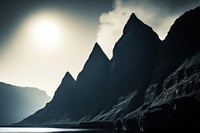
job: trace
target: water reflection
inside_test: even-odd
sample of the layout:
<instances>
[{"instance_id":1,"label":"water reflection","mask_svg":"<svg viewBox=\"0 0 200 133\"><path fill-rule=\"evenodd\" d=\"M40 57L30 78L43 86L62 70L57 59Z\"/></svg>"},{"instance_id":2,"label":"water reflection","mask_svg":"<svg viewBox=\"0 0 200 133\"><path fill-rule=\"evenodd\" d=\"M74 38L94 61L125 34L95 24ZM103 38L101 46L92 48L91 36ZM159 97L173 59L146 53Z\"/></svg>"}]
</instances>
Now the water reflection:
<instances>
[{"instance_id":1,"label":"water reflection","mask_svg":"<svg viewBox=\"0 0 200 133\"><path fill-rule=\"evenodd\" d=\"M10 128L6 127L0 127L0 132L7 133L60 133L58 132L74 133L74 132L77 133L82 133L80 132L89 133L101 132L103 133L104 131L100 129L73 129L57 128L31 128L33 127L29 128L28 127L26 128L14 127Z\"/></svg>"}]
</instances>

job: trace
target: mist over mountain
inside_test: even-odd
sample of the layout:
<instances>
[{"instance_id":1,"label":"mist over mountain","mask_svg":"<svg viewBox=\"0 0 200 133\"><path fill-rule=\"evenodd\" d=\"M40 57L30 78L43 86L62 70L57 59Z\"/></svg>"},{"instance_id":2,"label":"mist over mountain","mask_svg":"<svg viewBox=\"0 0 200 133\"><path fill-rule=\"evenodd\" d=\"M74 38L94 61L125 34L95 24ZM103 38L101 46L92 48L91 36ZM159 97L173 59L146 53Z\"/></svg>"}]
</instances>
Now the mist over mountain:
<instances>
[{"instance_id":1,"label":"mist over mountain","mask_svg":"<svg viewBox=\"0 0 200 133\"><path fill-rule=\"evenodd\" d=\"M157 123L159 131L177 129L177 130L184 125L189 125L188 130L192 127L196 127L197 121L200 117L198 108L200 104L199 99L199 89L200 75L199 59L200 41L199 37L200 27L199 23L200 11L200 7L187 12L178 18L172 26L167 36L164 41L159 40L158 35L147 25L140 21L133 13L124 28L122 36L115 45L113 52L113 56L110 61L96 42L92 52L87 60L83 69L78 76L76 82L68 72L57 90L54 97L51 102L46 105L47 106L22 121L17 125L28 125L35 126L61 124L68 124L76 122L115 121L119 119L124 120L131 119L136 120L140 123L140 129L145 128L146 131L154 131ZM187 118L191 123L181 120L186 119L184 115L194 113ZM179 125L174 124L178 121ZM167 126L163 127L164 123ZM150 123L156 123L155 125Z\"/></svg>"},{"instance_id":2,"label":"mist over mountain","mask_svg":"<svg viewBox=\"0 0 200 133\"><path fill-rule=\"evenodd\" d=\"M1 110L0 117L0 125L6 125L15 123L20 121L26 117L34 113L39 109L44 107L47 102L49 102L51 98L43 91L36 88L24 87L12 86L14 85L7 84L0 82L0 106Z\"/></svg>"}]
</instances>

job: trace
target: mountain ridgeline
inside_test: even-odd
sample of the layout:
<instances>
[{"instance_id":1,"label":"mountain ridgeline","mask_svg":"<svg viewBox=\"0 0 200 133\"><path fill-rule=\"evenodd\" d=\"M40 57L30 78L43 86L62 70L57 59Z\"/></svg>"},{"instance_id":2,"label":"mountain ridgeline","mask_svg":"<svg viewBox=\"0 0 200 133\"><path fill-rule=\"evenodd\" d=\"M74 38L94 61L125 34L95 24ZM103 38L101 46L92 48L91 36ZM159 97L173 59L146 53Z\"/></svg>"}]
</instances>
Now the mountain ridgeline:
<instances>
[{"instance_id":1,"label":"mountain ridgeline","mask_svg":"<svg viewBox=\"0 0 200 133\"><path fill-rule=\"evenodd\" d=\"M18 122L22 120L28 116L34 113L39 109L43 108L47 102L49 102L51 98L47 95L45 91L40 90L36 88L25 87L21 87L8 84L0 82L0 126L3 126L11 124Z\"/></svg>"},{"instance_id":2,"label":"mountain ridgeline","mask_svg":"<svg viewBox=\"0 0 200 133\"><path fill-rule=\"evenodd\" d=\"M132 119L136 118L153 106L158 106L176 98L187 96L193 97L194 90L187 93L182 93L174 97L171 93L166 92L174 85L181 84L180 81L173 78L171 78L177 82L168 81L171 74L181 71L182 76L187 80L192 75L198 75L200 68L197 54L200 49L200 19L200 7L189 11L188 11L175 21L163 42L158 37L158 36L152 29L137 18L133 13L124 28L122 36L115 45L113 52L113 56L110 61L97 43L96 43L89 57L82 70L75 81L68 71L66 74L56 92L53 99L45 107L22 121L17 125L26 125L35 126L76 123L81 122L108 121L114 121L120 119ZM189 76L184 76L186 70L186 66L195 67L195 71L191 70L191 75ZM195 78L195 83L199 85L200 80L200 76ZM162 97L164 94L169 95L168 100ZM175 87L175 93L178 93L178 89ZM197 92L194 96L198 97ZM182 92L185 90L182 87Z\"/></svg>"}]
</instances>

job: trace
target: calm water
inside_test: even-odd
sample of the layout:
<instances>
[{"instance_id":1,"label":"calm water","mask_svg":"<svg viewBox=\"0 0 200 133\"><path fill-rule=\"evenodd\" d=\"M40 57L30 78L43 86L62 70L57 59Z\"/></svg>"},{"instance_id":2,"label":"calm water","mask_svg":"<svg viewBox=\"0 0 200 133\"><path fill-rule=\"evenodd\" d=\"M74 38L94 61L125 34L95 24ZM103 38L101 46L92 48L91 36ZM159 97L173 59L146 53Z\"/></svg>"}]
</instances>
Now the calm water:
<instances>
[{"instance_id":1,"label":"calm water","mask_svg":"<svg viewBox=\"0 0 200 133\"><path fill-rule=\"evenodd\" d=\"M112 130L96 129L73 129L57 128L34 128L30 127L32 128L25 127L27 128L15 127L0 127L0 132L5 133L114 133L114 131Z\"/></svg>"}]
</instances>

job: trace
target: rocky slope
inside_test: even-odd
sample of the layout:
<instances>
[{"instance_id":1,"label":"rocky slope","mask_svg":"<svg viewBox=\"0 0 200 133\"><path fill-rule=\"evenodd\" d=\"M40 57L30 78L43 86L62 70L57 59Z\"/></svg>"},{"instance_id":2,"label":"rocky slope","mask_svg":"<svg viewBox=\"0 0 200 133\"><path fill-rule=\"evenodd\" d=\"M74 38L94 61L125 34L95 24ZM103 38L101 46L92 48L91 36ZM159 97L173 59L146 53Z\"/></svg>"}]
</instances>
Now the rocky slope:
<instances>
[{"instance_id":1,"label":"rocky slope","mask_svg":"<svg viewBox=\"0 0 200 133\"><path fill-rule=\"evenodd\" d=\"M67 108L68 106L73 107L73 102L76 101L72 99L74 99L74 92L73 94L75 81L69 72L67 72L62 81L62 82L55 93L55 94L51 102L47 103L45 107L42 109L41 109L32 115L23 120L20 124L20 125L32 125L32 126L37 125L49 125L58 124L61 122L59 121L66 122L70 122L68 118L69 118L68 112L74 109L72 108ZM19 124L15 124L18 125L19 125Z\"/></svg>"},{"instance_id":2,"label":"rocky slope","mask_svg":"<svg viewBox=\"0 0 200 133\"><path fill-rule=\"evenodd\" d=\"M200 7L187 12L175 21L164 41L160 41L156 33L148 26L141 21L133 14L131 16L124 29L122 36L116 44L113 53L113 58L109 61L108 59L97 43L92 52L83 69L80 73L76 81L69 83L66 81L62 81L61 86L66 83L66 86L61 89L59 86L57 93L49 104L44 108L26 119L19 124L35 125L64 124L76 121L80 122L87 121L85 122L104 121L114 121L118 119L135 119L141 118L145 114L147 117L148 122L152 123L153 119L151 119L151 114L165 114L170 113L170 120L174 122L174 118L176 118L176 113L181 119L183 115L178 114L184 110L172 112L173 109L177 107L182 108L187 108L182 106L181 102L186 104L191 103L192 109L199 107L198 101L199 71L199 59L200 41L199 37L200 27L199 23L200 11ZM53 103L60 106L54 107L55 112L61 109L63 112L58 116L48 108ZM66 99L61 104L55 100L58 95L63 95ZM167 118L162 115L157 117L168 120L165 123L170 123ZM165 112L155 112L161 108ZM192 112L189 108L186 113L186 114ZM70 93L65 94L65 90ZM148 112L150 109L150 116ZM189 99L183 97L189 97ZM174 104L172 106L172 100ZM48 119L44 119L48 116Z\"/></svg>"},{"instance_id":3,"label":"rocky slope","mask_svg":"<svg viewBox=\"0 0 200 133\"><path fill-rule=\"evenodd\" d=\"M141 116L141 109L144 110L148 108L150 105L143 101L148 101L148 102L156 100L164 103L164 100L162 100L162 97L168 97L168 100L171 100L176 97L171 96L172 92L168 92L169 90L165 93L166 89L164 86L169 86L172 84L178 85L180 83L170 80L168 85L166 82L170 79L166 78L171 75L185 60L189 60L190 57L194 55L200 51L200 40L198 36L200 31L199 21L200 13L200 8L195 9L187 12L177 19L171 28L165 40L161 44L159 53L156 55L159 57L153 67L150 71L150 77L141 75L144 70L138 70L137 79L136 83L140 83L139 80L141 78L147 78L140 81L144 81L149 84L142 83L143 90L141 87L137 90L132 89L137 87L135 86L129 89L130 93L123 95L121 92L121 97L118 97L117 102L111 106L110 110L103 111L96 117L92 120L112 120L123 119L123 117L128 118L130 117L124 117L131 112L133 112L131 116L137 117L140 113ZM198 60L199 56L194 56L191 60ZM180 73L182 72L179 76L183 76L184 69L178 72ZM134 94L128 101L127 98L130 94ZM191 63L189 64L193 67L191 68L196 67L195 63L191 65ZM181 86L182 91L187 88ZM137 96L138 91L142 95ZM124 81L122 77L120 84ZM180 96L184 96L184 93L181 93ZM133 111L138 108L140 106L139 110ZM148 59L146 56L143 60ZM134 84L134 80L130 83ZM132 65L132 69L135 70L135 69ZM121 87L122 90L126 87ZM149 67L147 64L144 66ZM123 104L124 106L118 107ZM137 45L138 43L141 41L137 41ZM140 67L144 67L141 64ZM146 67L145 70L149 70ZM187 79L190 77L184 77ZM125 100L119 100L123 98ZM117 44L121 41L119 40ZM173 91L178 91L177 89ZM198 80L198 76L196 80ZM169 97L166 95L170 95ZM155 99L153 98L158 97ZM136 62L139 63L139 61ZM189 87L194 88L195 87ZM137 103L140 102L140 104ZM136 41L131 41L134 42ZM113 57L114 58L115 54Z\"/></svg>"},{"instance_id":4,"label":"rocky slope","mask_svg":"<svg viewBox=\"0 0 200 133\"><path fill-rule=\"evenodd\" d=\"M161 42L158 37L156 33L148 26L141 21L133 13L129 20L125 26L122 36L116 44L113 51L113 57L111 60L110 74L109 81L109 91L106 93L109 97L107 101L112 101L108 108L101 113L101 115L96 116L93 120L97 121L104 120L115 120L127 113L139 107L143 103L145 90L149 85L152 73L153 70L156 64L158 52L160 48ZM121 99L127 99L127 97L133 97L129 101L129 103L126 108L120 103ZM119 105L123 109L119 109Z\"/></svg>"},{"instance_id":5,"label":"rocky slope","mask_svg":"<svg viewBox=\"0 0 200 133\"><path fill-rule=\"evenodd\" d=\"M199 27L200 20L198 19L200 16L200 7L195 9L187 12L177 19L171 27L166 38L165 39L162 43L162 48L161 52L159 56L159 61L157 62L157 66L154 70L154 72L152 80L152 84L155 83L159 82L159 88L160 87L165 79L173 72L188 58L192 56L199 51L200 47L199 43L200 43L199 35L200 33L200 25ZM159 93L163 90L161 90L157 89L158 93Z\"/></svg>"},{"instance_id":6,"label":"rocky slope","mask_svg":"<svg viewBox=\"0 0 200 133\"><path fill-rule=\"evenodd\" d=\"M12 86L14 85L7 84L0 82L0 125L6 125L15 123L20 121L26 117L34 113L39 109L44 107L46 103L50 101L50 97L43 91L36 88L24 87Z\"/></svg>"},{"instance_id":7,"label":"rocky slope","mask_svg":"<svg viewBox=\"0 0 200 133\"><path fill-rule=\"evenodd\" d=\"M110 64L109 60L98 44L96 43L86 63L85 64L83 69L78 76L76 82L68 71L66 74L56 92L51 102L47 104L44 108L38 111L34 114L25 119L21 122L16 125L30 125L34 126L49 125L62 124L77 121L84 117L85 120L89 118L84 116L91 116L103 109L106 101L101 99L106 89L107 82L108 76L108 72Z\"/></svg>"},{"instance_id":8,"label":"rocky slope","mask_svg":"<svg viewBox=\"0 0 200 133\"><path fill-rule=\"evenodd\" d=\"M192 57L187 59L181 66L168 77L165 80L161 89L163 90L161 94L157 95L156 91L158 83L152 85L148 87L146 91L144 104L136 110L126 115L123 119L136 119L140 124L140 129L146 132L169 132L167 133L174 132L195 132L200 129L198 124L200 119L200 89L199 91L200 85L200 52Z\"/></svg>"},{"instance_id":9,"label":"rocky slope","mask_svg":"<svg viewBox=\"0 0 200 133\"><path fill-rule=\"evenodd\" d=\"M78 75L75 87L76 91L76 96L78 99L77 107L81 109L81 113L79 110L75 115L74 113L74 118L76 115L77 120L82 119L80 118L84 117L86 118L83 119L88 119L84 116L92 117L95 113L100 111L104 109L107 101L107 99L102 99L102 96L104 96L107 89L108 78L109 74L110 62L109 60L98 44L96 43L93 49L93 50L84 66L83 70Z\"/></svg>"}]
</instances>

